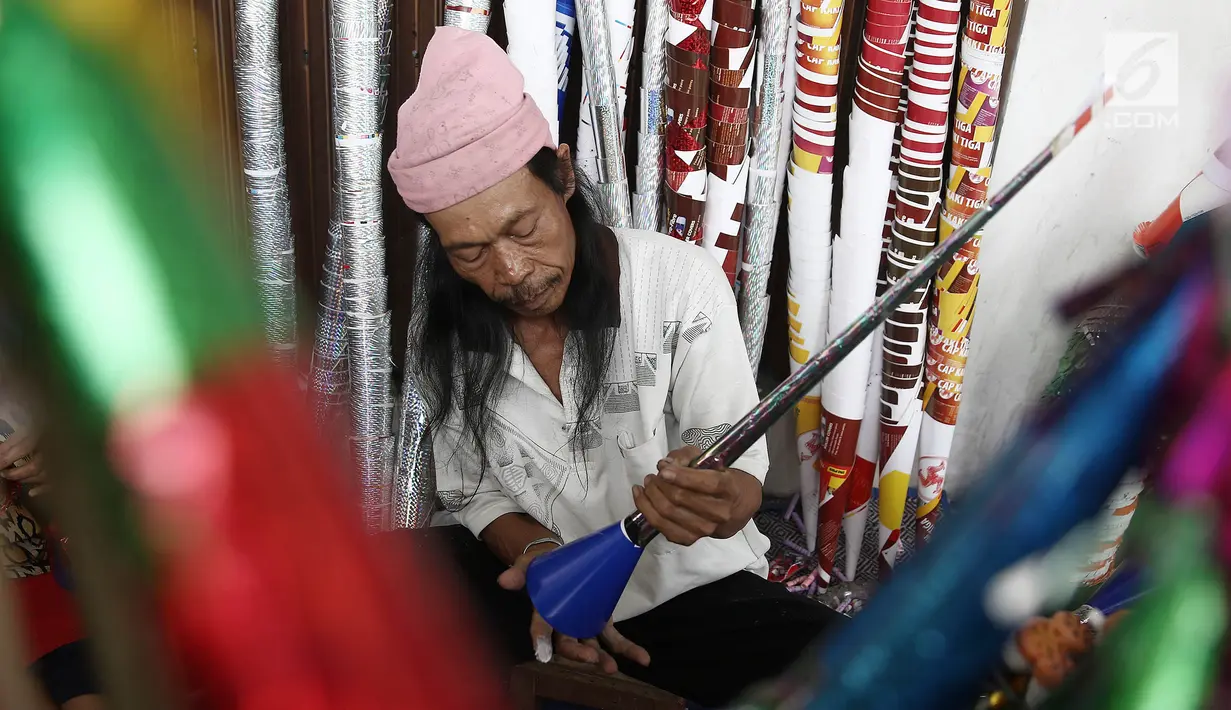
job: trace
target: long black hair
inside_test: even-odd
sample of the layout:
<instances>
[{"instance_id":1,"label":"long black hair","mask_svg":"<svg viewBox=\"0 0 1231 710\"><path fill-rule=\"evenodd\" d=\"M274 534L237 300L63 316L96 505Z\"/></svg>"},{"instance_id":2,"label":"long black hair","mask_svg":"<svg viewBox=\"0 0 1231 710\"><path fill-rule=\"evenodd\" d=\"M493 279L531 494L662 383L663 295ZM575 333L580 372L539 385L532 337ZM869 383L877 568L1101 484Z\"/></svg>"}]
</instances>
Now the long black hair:
<instances>
[{"instance_id":1,"label":"long black hair","mask_svg":"<svg viewBox=\"0 0 1231 710\"><path fill-rule=\"evenodd\" d=\"M514 340L510 311L489 299L480 288L457 275L434 231L427 243L427 252L416 256L432 266L422 271L424 304L416 304L412 341L419 345L416 376L429 411L428 428L434 432L457 408L461 412L462 444L472 444L484 469L489 463L485 436L491 431L496 404L503 393ZM618 252L613 234L599 222L589 186L581 175L574 175L575 192L565 203L576 235L574 266L570 283L558 315L570 334L565 346L572 350L577 365L575 382L561 382L561 389L571 387L579 407L579 422L573 423L570 442L575 455L601 413L606 376L619 320ZM526 164L530 172L560 196L566 195L565 167L555 152L544 147Z\"/></svg>"}]
</instances>

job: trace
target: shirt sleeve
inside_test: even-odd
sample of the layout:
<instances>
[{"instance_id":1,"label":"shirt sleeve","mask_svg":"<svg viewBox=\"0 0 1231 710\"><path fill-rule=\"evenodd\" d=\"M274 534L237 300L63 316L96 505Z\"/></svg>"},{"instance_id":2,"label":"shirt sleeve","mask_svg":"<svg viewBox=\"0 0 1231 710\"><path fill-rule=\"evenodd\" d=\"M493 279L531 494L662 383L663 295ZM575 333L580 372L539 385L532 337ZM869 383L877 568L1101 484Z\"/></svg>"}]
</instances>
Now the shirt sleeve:
<instances>
[{"instance_id":1,"label":"shirt sleeve","mask_svg":"<svg viewBox=\"0 0 1231 710\"><path fill-rule=\"evenodd\" d=\"M456 519L478 537L491 522L507 513L524 513L521 507L504 493L495 470L484 471L472 446L463 440L461 430L454 417L439 427L433 438L433 454L436 472L437 495L443 506L452 513Z\"/></svg>"},{"instance_id":2,"label":"shirt sleeve","mask_svg":"<svg viewBox=\"0 0 1231 710\"><path fill-rule=\"evenodd\" d=\"M679 424L680 442L671 441L672 447L691 445L705 450L751 410L759 398L738 320L735 302L724 276L708 298L699 299L703 305L691 307L681 322L673 374L672 407ZM762 436L730 467L744 471L764 483L769 464L766 441Z\"/></svg>"}]
</instances>

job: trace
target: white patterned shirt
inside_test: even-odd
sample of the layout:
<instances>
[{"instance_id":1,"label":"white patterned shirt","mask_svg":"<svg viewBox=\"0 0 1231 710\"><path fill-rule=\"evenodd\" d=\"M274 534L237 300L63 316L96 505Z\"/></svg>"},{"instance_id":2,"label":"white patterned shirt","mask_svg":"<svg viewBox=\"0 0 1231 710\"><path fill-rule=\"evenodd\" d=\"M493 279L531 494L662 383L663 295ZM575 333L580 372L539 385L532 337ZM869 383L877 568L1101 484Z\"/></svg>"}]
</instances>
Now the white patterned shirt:
<instances>
[{"instance_id":1,"label":"white patterned shirt","mask_svg":"<svg viewBox=\"0 0 1231 710\"><path fill-rule=\"evenodd\" d=\"M620 260L620 315L599 423L584 438L576 454L569 440L579 418L577 400L569 385L576 379L572 347L566 348L561 373L561 404L518 345L514 345L506 386L487 439L489 466L482 476L473 447L462 442L457 415L436 433L434 443L439 498L477 536L495 519L507 513L527 513L567 543L612 524L635 510L631 491L670 451L688 444L705 449L756 404L758 397L738 321L736 304L725 274L704 250L664 235L642 230L616 230ZM730 539L705 538L685 548L660 537L648 545L613 615L617 622L641 614L684 592L743 570L766 576L769 540L751 523ZM767 448L762 438L731 466L764 480L768 467Z\"/></svg>"}]
</instances>

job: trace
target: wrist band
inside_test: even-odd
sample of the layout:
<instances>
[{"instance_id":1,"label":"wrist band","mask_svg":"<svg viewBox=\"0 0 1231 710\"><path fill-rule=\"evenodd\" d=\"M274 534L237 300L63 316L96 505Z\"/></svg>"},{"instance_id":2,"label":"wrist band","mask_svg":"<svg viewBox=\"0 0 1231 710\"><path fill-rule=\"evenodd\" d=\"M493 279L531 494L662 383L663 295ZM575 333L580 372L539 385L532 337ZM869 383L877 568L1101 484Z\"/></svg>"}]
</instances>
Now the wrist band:
<instances>
[{"instance_id":1,"label":"wrist band","mask_svg":"<svg viewBox=\"0 0 1231 710\"><path fill-rule=\"evenodd\" d=\"M552 543L559 547L563 546L563 543L558 539L554 537L543 537L535 540L526 545L523 551L523 555L527 554L532 547L544 543Z\"/></svg>"}]
</instances>

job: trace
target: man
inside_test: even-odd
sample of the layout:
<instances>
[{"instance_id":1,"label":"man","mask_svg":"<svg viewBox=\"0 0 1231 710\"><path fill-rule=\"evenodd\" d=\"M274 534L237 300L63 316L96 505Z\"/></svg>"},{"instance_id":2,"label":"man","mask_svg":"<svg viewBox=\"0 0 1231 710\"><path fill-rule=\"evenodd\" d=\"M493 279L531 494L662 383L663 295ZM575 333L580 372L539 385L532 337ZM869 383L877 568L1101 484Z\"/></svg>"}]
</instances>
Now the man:
<instances>
[{"instance_id":1,"label":"man","mask_svg":"<svg viewBox=\"0 0 1231 710\"><path fill-rule=\"evenodd\" d=\"M399 111L398 141L388 167L407 206L423 216L436 233L425 255L431 267L413 341L420 346L417 376L430 409L440 498L466 528L440 531L511 660L560 656L623 672L708 706L726 703L748 684L778 674L836 615L765 580L768 540L752 523L769 461L761 440L727 470L694 471L687 464L757 403L757 396L727 278L703 250L660 234L601 227L578 186L567 146L554 147L544 117L523 90L523 79L496 44L483 35L439 27L424 55L419 87ZM636 507L665 537L649 545L600 640L556 636L521 591L530 559L623 518Z\"/></svg>"}]
</instances>

